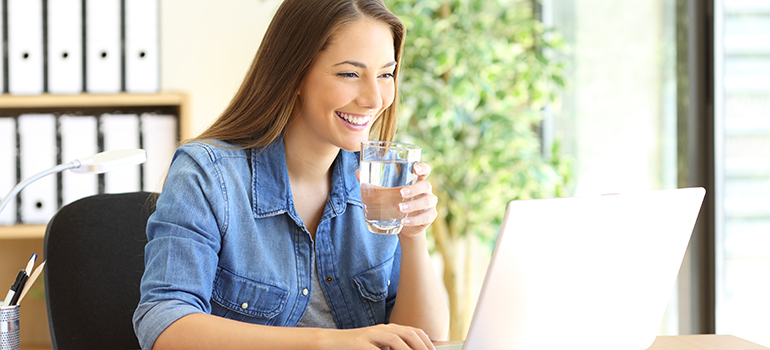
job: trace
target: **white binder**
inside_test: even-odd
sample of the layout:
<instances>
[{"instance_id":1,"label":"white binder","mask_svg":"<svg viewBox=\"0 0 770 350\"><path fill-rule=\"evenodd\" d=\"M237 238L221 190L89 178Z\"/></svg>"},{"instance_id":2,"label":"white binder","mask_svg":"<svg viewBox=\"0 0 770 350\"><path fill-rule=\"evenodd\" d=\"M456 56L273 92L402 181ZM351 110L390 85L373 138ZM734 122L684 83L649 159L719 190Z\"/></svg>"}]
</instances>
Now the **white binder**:
<instances>
[{"instance_id":1,"label":"white binder","mask_svg":"<svg viewBox=\"0 0 770 350\"><path fill-rule=\"evenodd\" d=\"M121 91L121 61L122 57L121 44L121 11L120 0L85 0L86 24L86 49L85 53L86 71L86 91L90 93L117 93Z\"/></svg>"},{"instance_id":2,"label":"white binder","mask_svg":"<svg viewBox=\"0 0 770 350\"><path fill-rule=\"evenodd\" d=\"M140 148L140 144L139 139L140 135L139 122L139 117L134 114L103 114L101 117L101 129L104 145L104 151L124 149L135 149ZM113 170L104 174L105 193L115 193L132 192L141 190L141 185L140 166L129 166Z\"/></svg>"},{"instance_id":3,"label":"white binder","mask_svg":"<svg viewBox=\"0 0 770 350\"><path fill-rule=\"evenodd\" d=\"M47 0L47 33L48 41L47 64L48 92L55 94L74 94L83 92L83 53L82 0Z\"/></svg>"},{"instance_id":4,"label":"white binder","mask_svg":"<svg viewBox=\"0 0 770 350\"><path fill-rule=\"evenodd\" d=\"M141 115L142 146L147 152L147 160L143 166L143 190L149 192L160 192L172 158L178 143L178 129L176 116L172 115L159 115L146 113Z\"/></svg>"},{"instance_id":5,"label":"white binder","mask_svg":"<svg viewBox=\"0 0 770 350\"><path fill-rule=\"evenodd\" d=\"M98 153L98 130L97 121L95 116L83 116L63 115L59 117L59 129L61 144L61 158L64 163L70 162L76 159L84 158L92 155ZM98 175L94 174L79 174L68 171L62 172L62 184L61 189L62 201L62 205L66 205L78 199L98 193Z\"/></svg>"},{"instance_id":6,"label":"white binder","mask_svg":"<svg viewBox=\"0 0 770 350\"><path fill-rule=\"evenodd\" d=\"M14 118L10 117L0 117L0 200L1 202L17 183L16 173L17 166L16 161L17 152L16 147L16 123ZM12 200L0 214L0 225L13 225L16 221L16 201Z\"/></svg>"},{"instance_id":7,"label":"white binder","mask_svg":"<svg viewBox=\"0 0 770 350\"><path fill-rule=\"evenodd\" d=\"M52 114L23 114L18 117L19 147L21 179L24 180L57 165L56 128L56 117ZM21 221L26 224L46 224L58 209L58 184L56 176L45 176L26 187L20 194L21 198Z\"/></svg>"},{"instance_id":8,"label":"white binder","mask_svg":"<svg viewBox=\"0 0 770 350\"><path fill-rule=\"evenodd\" d=\"M8 88L10 93L24 95L43 93L43 67L44 63L43 54L43 11L42 0L7 0L8 42Z\"/></svg>"},{"instance_id":9,"label":"white binder","mask_svg":"<svg viewBox=\"0 0 770 350\"><path fill-rule=\"evenodd\" d=\"M136 93L155 93L159 91L159 29L158 0L125 0L125 88L127 92Z\"/></svg>"}]
</instances>

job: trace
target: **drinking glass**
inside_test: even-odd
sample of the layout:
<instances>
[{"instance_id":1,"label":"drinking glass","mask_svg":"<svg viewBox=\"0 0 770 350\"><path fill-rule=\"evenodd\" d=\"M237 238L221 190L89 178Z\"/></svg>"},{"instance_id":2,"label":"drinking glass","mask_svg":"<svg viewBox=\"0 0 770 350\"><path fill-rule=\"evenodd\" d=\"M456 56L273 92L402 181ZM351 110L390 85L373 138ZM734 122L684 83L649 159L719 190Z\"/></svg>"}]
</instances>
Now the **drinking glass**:
<instances>
[{"instance_id":1,"label":"drinking glass","mask_svg":"<svg viewBox=\"0 0 770 350\"><path fill-rule=\"evenodd\" d=\"M360 169L361 193L365 217L368 229L372 232L382 234L399 234L403 226L401 221L408 216L398 210L399 203L404 202L400 193L401 188L416 183L417 177L413 170L414 165L420 161L421 147L412 144L389 141L364 141L362 145L360 155L361 162Z\"/></svg>"}]
</instances>

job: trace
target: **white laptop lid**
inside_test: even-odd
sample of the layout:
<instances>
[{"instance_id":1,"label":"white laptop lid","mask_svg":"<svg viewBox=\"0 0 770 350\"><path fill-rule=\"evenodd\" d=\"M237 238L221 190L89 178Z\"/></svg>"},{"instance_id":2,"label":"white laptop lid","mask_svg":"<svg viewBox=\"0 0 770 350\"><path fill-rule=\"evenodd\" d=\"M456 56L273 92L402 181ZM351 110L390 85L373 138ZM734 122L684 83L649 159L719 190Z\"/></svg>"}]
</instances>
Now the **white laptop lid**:
<instances>
[{"instance_id":1,"label":"white laptop lid","mask_svg":"<svg viewBox=\"0 0 770 350\"><path fill-rule=\"evenodd\" d=\"M631 194L514 201L509 203L504 220L465 344L464 350L512 349L517 350L550 349L636 350L647 349L655 339L671 294L705 194L703 187Z\"/></svg>"}]
</instances>

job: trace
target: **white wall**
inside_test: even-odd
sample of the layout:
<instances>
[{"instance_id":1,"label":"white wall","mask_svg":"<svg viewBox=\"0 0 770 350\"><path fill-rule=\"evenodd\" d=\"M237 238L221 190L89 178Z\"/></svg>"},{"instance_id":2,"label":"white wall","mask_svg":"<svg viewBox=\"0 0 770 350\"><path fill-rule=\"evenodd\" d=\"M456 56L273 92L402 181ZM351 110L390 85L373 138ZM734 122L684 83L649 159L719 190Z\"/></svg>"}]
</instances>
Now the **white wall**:
<instances>
[{"instance_id":1,"label":"white wall","mask_svg":"<svg viewBox=\"0 0 770 350\"><path fill-rule=\"evenodd\" d=\"M161 90L165 92L183 92L189 94L191 107L191 134L196 135L205 129L225 108L237 90L249 66L280 0L222 0L218 1L204 0L160 0L161 32Z\"/></svg>"}]
</instances>

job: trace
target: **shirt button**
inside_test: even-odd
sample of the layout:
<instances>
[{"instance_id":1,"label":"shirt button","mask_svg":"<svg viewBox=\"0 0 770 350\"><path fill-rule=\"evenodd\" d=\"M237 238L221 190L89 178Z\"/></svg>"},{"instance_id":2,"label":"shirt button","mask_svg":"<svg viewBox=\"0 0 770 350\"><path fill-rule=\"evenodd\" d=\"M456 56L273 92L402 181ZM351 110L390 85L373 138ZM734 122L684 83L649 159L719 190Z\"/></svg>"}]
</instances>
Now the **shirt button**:
<instances>
[{"instance_id":1,"label":"shirt button","mask_svg":"<svg viewBox=\"0 0 770 350\"><path fill-rule=\"evenodd\" d=\"M333 282L333 278L331 276L327 276L326 279L326 280L328 283L332 283Z\"/></svg>"},{"instance_id":2,"label":"shirt button","mask_svg":"<svg viewBox=\"0 0 770 350\"><path fill-rule=\"evenodd\" d=\"M389 280L387 280L387 285L390 286L391 281Z\"/></svg>"},{"instance_id":3,"label":"shirt button","mask_svg":"<svg viewBox=\"0 0 770 350\"><path fill-rule=\"evenodd\" d=\"M309 292L307 288L303 289L302 292L303 296L307 296Z\"/></svg>"},{"instance_id":4,"label":"shirt button","mask_svg":"<svg viewBox=\"0 0 770 350\"><path fill-rule=\"evenodd\" d=\"M249 305L247 302L242 303L240 306L242 309L247 309Z\"/></svg>"}]
</instances>

